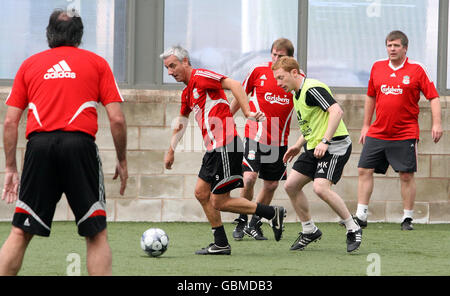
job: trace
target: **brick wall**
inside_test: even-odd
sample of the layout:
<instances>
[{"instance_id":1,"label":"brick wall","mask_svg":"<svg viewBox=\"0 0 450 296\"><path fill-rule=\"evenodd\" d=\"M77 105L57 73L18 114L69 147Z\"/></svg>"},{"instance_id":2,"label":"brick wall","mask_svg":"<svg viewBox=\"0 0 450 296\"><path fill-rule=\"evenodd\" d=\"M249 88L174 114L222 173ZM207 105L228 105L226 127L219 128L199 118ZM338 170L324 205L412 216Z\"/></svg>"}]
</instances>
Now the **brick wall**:
<instances>
[{"instance_id":1,"label":"brick wall","mask_svg":"<svg viewBox=\"0 0 450 296\"><path fill-rule=\"evenodd\" d=\"M97 139L103 165L107 198L108 221L207 221L193 193L204 150L198 128L191 117L191 124L177 150L173 170L164 170L163 158L170 141L172 120L178 115L180 91L143 90L123 89L122 93L126 101L123 106L128 126L128 154L129 180L125 196L119 196L119 182L112 180L115 167L115 152L109 128L109 124L104 108L99 106L99 128ZM415 212L415 222L422 223L450 222L450 198L449 194L450 158L450 98L441 97L444 136L438 144L433 143L431 137L431 113L429 103L423 98L420 103L421 111L419 120L421 129L421 137L419 145L419 169L416 175L417 193ZM364 95L344 95L340 94L335 97L341 104L345 113L344 120L350 132L353 143L353 153L345 169L342 179L334 188L344 199L353 214L357 203L357 164L361 149L358 139L363 117ZM369 220L376 221L399 222L402 215L402 208L399 180L396 173L390 168L386 176L376 176L374 190L369 208ZM314 220L318 222L340 220L312 191L312 186L307 184L305 191L310 201L311 211ZM288 210L288 221L298 221L282 185L276 191L273 203L285 206ZM63 195L55 215L55 220L72 220L73 216ZM19 136L17 159L19 168L22 166L26 142L24 135L25 120L22 120ZM0 202L0 220L7 221L12 218L14 206ZM296 119L292 120L292 127L289 142L293 144L299 135ZM3 123L6 107L3 103L0 107L0 132L3 139ZM238 113L236 120L240 135L243 135L244 118ZM3 185L4 171L4 153L0 157L0 184ZM0 90L0 99L4 102L11 89L3 86ZM223 212L223 221L232 221L237 215ZM261 187L261 180L256 185L256 193ZM231 196L239 196L238 190L234 190Z\"/></svg>"}]
</instances>

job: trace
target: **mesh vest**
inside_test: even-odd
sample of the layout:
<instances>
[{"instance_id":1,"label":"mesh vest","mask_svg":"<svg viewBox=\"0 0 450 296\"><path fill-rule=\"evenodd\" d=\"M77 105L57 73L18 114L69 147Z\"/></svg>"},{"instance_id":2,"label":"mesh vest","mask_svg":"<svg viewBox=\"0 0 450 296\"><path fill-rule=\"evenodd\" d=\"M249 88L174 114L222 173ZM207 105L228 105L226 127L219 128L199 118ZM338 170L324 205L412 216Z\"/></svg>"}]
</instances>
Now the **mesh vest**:
<instances>
[{"instance_id":1,"label":"mesh vest","mask_svg":"<svg viewBox=\"0 0 450 296\"><path fill-rule=\"evenodd\" d=\"M301 132L307 142L307 150L314 149L319 144L325 133L328 126L329 113L324 111L318 106L308 106L306 103L306 94L309 89L315 87L321 87L327 90L332 96L332 94L328 86L318 80L305 78L299 97L296 96L294 100L294 108L295 108ZM346 127L342 119L341 120L333 137L349 135Z\"/></svg>"}]
</instances>

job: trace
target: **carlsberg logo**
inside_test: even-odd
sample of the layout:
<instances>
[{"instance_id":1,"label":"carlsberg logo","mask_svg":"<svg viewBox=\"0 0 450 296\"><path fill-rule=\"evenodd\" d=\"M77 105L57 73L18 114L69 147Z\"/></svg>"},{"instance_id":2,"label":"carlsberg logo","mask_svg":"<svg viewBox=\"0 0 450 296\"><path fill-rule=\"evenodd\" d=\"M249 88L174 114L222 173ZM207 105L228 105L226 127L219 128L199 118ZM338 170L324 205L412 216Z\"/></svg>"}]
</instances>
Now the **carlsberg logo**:
<instances>
[{"instance_id":1,"label":"carlsberg logo","mask_svg":"<svg viewBox=\"0 0 450 296\"><path fill-rule=\"evenodd\" d=\"M282 105L288 105L290 101L289 98L285 97L283 98L274 94L270 93L265 93L265 97L264 95L265 100L272 104L276 103Z\"/></svg>"},{"instance_id":2,"label":"carlsberg logo","mask_svg":"<svg viewBox=\"0 0 450 296\"><path fill-rule=\"evenodd\" d=\"M396 88L392 86L382 85L381 88L381 92L386 95L392 94L393 95L399 95L403 93L403 89L398 86Z\"/></svg>"}]
</instances>

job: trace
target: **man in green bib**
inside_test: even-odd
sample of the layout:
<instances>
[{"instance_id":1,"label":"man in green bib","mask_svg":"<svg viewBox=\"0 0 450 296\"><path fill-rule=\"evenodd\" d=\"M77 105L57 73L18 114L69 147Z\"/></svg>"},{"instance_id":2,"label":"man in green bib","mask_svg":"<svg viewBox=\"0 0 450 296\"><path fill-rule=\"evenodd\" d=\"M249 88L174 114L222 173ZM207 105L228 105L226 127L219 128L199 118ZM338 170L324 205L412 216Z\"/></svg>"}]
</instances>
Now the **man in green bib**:
<instances>
[{"instance_id":1,"label":"man in green bib","mask_svg":"<svg viewBox=\"0 0 450 296\"><path fill-rule=\"evenodd\" d=\"M302 189L308 182L313 181L313 189L316 194L331 207L341 219L347 230L347 252L352 252L360 247L362 236L362 229L354 220L341 197L331 189L332 184L336 184L341 177L345 165L350 157L352 145L347 129L342 119L343 113L342 109L334 99L328 86L318 80L307 78L304 73L300 70L298 62L292 57L282 57L272 67L278 85L288 92L295 91L294 105L302 135L295 144L288 149L284 156L283 162L290 162L304 147L304 151L295 162L284 186L291 200L293 206L302 224L302 231L297 239L291 247L291 250L303 250L308 244L321 238L322 233L312 220L309 210L309 203Z\"/></svg>"}]
</instances>

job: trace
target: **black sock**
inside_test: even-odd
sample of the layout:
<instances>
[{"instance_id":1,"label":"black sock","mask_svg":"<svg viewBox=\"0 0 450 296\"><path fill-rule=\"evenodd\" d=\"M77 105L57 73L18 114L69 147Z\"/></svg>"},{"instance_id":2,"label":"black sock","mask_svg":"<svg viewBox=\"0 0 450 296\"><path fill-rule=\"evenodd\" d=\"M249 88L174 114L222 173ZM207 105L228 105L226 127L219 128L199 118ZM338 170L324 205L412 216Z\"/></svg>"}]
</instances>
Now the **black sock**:
<instances>
[{"instance_id":1,"label":"black sock","mask_svg":"<svg viewBox=\"0 0 450 296\"><path fill-rule=\"evenodd\" d=\"M257 207L255 213L255 215L271 220L275 215L275 210L273 206L270 206L259 203L257 203Z\"/></svg>"},{"instance_id":2,"label":"black sock","mask_svg":"<svg viewBox=\"0 0 450 296\"><path fill-rule=\"evenodd\" d=\"M261 217L260 217L255 214L255 216L254 214L249 224L250 227L252 227L256 226L257 222L261 220Z\"/></svg>"},{"instance_id":3,"label":"black sock","mask_svg":"<svg viewBox=\"0 0 450 296\"><path fill-rule=\"evenodd\" d=\"M246 222L248 221L248 216L245 214L240 214L239 219L240 219Z\"/></svg>"},{"instance_id":4,"label":"black sock","mask_svg":"<svg viewBox=\"0 0 450 296\"><path fill-rule=\"evenodd\" d=\"M214 242L217 246L224 247L228 245L228 242L226 234L224 228L223 224L222 226L217 227L212 229L214 237Z\"/></svg>"}]
</instances>

